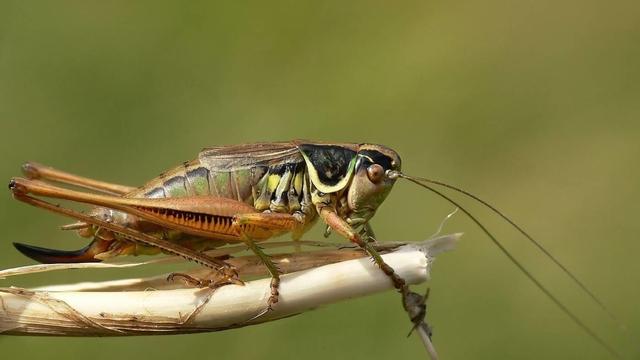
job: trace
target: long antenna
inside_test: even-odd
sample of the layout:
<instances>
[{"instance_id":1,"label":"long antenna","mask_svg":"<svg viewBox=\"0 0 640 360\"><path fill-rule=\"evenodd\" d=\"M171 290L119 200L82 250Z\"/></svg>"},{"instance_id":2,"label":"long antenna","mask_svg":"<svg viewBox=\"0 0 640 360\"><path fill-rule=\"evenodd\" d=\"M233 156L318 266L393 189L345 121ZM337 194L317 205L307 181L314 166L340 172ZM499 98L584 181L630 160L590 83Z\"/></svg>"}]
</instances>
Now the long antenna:
<instances>
[{"instance_id":1,"label":"long antenna","mask_svg":"<svg viewBox=\"0 0 640 360\"><path fill-rule=\"evenodd\" d=\"M530 235L521 227L494 206L483 200L477 196L467 191L455 186L439 181L426 178L416 177L411 177L411 179L417 180L445 187L463 194L471 198L485 206L506 221L511 225L534 245L554 263L584 291L622 330L626 329L626 327L606 306L591 290L557 259L542 245ZM401 175L401 177L410 178L405 175Z\"/></svg>"},{"instance_id":2,"label":"long antenna","mask_svg":"<svg viewBox=\"0 0 640 360\"><path fill-rule=\"evenodd\" d=\"M610 345L588 326L563 303L557 298L512 255L497 239L479 220L463 207L455 201L441 192L426 184L420 182L421 179L408 176L398 172L392 172L387 175L390 177L401 177L429 190L441 197L460 209L463 212L482 230L511 262L519 268L521 272L549 298L563 312L577 325L581 328L594 340L613 356L619 360L624 358Z\"/></svg>"}]
</instances>

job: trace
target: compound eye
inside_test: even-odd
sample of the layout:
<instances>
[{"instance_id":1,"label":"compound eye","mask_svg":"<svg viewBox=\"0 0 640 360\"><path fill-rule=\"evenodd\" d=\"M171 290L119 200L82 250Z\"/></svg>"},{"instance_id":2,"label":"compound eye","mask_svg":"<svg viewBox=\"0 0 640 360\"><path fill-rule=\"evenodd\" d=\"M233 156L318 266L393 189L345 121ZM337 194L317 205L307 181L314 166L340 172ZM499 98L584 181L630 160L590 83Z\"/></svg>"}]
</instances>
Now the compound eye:
<instances>
[{"instance_id":1,"label":"compound eye","mask_svg":"<svg viewBox=\"0 0 640 360\"><path fill-rule=\"evenodd\" d=\"M370 181L374 183L378 183L379 182L383 179L384 175L384 170L382 166L378 164L371 164L367 169L367 175Z\"/></svg>"}]
</instances>

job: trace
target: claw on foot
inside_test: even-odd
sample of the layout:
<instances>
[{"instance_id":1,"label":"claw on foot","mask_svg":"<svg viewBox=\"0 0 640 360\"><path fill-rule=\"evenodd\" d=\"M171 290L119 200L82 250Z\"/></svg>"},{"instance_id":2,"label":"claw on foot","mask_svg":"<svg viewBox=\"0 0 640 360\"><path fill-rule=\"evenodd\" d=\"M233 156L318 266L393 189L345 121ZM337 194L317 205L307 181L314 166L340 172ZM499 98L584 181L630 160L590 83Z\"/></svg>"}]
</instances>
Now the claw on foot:
<instances>
[{"instance_id":1,"label":"claw on foot","mask_svg":"<svg viewBox=\"0 0 640 360\"><path fill-rule=\"evenodd\" d=\"M267 302L267 307L263 310L262 310L257 314L243 322L246 323L251 322L257 319L274 310L274 306L279 300L279 293L280 277L272 277L270 285L270 294L269 298Z\"/></svg>"},{"instance_id":2,"label":"claw on foot","mask_svg":"<svg viewBox=\"0 0 640 360\"><path fill-rule=\"evenodd\" d=\"M426 322L426 303L429 296L430 288L427 288L425 295L421 295L414 292L408 292L403 298L404 305L410 317L413 326L407 336L409 336L419 327L426 327L427 333L430 339L432 335L432 331L430 326Z\"/></svg>"}]
</instances>

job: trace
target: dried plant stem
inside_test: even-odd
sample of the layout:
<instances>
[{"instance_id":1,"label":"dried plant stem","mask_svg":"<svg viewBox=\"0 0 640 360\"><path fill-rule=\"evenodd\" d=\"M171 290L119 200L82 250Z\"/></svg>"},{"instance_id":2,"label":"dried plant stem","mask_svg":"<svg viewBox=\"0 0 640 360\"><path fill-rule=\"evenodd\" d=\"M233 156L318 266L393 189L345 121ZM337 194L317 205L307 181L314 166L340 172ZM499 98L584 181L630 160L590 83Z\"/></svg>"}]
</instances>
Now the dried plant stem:
<instances>
[{"instance_id":1,"label":"dried plant stem","mask_svg":"<svg viewBox=\"0 0 640 360\"><path fill-rule=\"evenodd\" d=\"M261 279L247 282L244 286L228 285L215 290L187 288L125 291L128 287L124 283L118 291L113 291L114 282L106 282L101 291L100 282L84 287L94 291L72 291L61 286L31 290L12 287L0 289L0 332L4 334L23 335L94 336L111 336L188 333L221 330L255 324L290 316L324 305L351 298L363 296L392 288L390 280L365 257L312 268L283 275L280 300L273 310L253 320L255 315L264 310L269 293L269 279ZM432 256L438 252L448 249L459 235L452 235L447 241L433 242L404 246L382 256L385 261L410 284L417 284L428 280ZM140 281L130 283L139 287Z\"/></svg>"}]
</instances>

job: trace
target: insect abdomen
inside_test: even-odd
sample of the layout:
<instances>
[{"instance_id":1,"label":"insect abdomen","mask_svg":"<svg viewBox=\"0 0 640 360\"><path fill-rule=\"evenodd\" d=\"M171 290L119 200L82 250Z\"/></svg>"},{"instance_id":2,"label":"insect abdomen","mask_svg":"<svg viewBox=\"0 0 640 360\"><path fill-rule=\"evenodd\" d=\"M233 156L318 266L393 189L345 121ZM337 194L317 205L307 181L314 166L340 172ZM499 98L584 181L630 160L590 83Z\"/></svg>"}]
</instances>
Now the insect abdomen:
<instances>
[{"instance_id":1,"label":"insect abdomen","mask_svg":"<svg viewBox=\"0 0 640 360\"><path fill-rule=\"evenodd\" d=\"M228 171L209 171L208 177L209 185L209 191L210 195L232 199L251 204L253 203L252 188L254 184L252 181L252 169L240 169L242 170Z\"/></svg>"},{"instance_id":2,"label":"insect abdomen","mask_svg":"<svg viewBox=\"0 0 640 360\"><path fill-rule=\"evenodd\" d=\"M192 163L179 167L160 176L147 184L141 190L128 195L134 197L142 196L148 198L164 198L194 196L214 196L232 199L247 203L253 205L252 188L253 184L251 180L253 169L245 169L233 171L227 171L211 170L197 162Z\"/></svg>"},{"instance_id":3,"label":"insect abdomen","mask_svg":"<svg viewBox=\"0 0 640 360\"><path fill-rule=\"evenodd\" d=\"M155 179L137 191L128 195L132 197L163 198L193 196L213 196L227 198L240 201L253 206L258 211L268 210L280 213L290 213L301 211L308 214L311 202L308 186L309 181L304 161L300 160L268 165L257 164L256 166L230 170L222 169L210 169L196 160L174 169Z\"/></svg>"}]
</instances>

